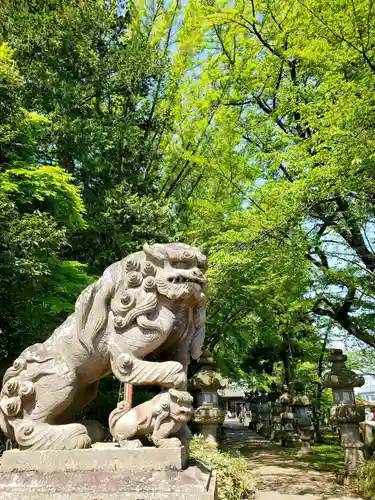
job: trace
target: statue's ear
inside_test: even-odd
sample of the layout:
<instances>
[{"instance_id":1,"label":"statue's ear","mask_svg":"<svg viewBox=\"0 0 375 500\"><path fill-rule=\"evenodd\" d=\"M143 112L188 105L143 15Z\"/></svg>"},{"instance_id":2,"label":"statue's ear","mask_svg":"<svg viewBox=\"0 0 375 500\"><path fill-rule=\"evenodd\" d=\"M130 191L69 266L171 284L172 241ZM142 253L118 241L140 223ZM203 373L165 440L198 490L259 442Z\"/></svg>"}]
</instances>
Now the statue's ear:
<instances>
[{"instance_id":1,"label":"statue's ear","mask_svg":"<svg viewBox=\"0 0 375 500\"><path fill-rule=\"evenodd\" d=\"M166 256L166 252L164 246L165 245L155 244L150 246L147 242L143 246L143 250L149 260L154 260L162 262L165 260Z\"/></svg>"},{"instance_id":2,"label":"statue's ear","mask_svg":"<svg viewBox=\"0 0 375 500\"><path fill-rule=\"evenodd\" d=\"M203 306L196 308L195 315L195 327L196 329L191 341L189 348L189 353L192 359L197 360L201 356L204 343L205 335L206 308Z\"/></svg>"}]
</instances>

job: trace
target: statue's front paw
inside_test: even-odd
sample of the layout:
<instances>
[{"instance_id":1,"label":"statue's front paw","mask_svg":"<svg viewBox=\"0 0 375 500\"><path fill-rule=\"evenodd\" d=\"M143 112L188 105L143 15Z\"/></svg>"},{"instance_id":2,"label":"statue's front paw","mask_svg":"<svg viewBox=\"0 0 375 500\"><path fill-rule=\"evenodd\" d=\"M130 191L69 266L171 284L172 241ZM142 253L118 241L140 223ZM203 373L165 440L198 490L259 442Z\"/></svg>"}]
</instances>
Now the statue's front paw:
<instances>
[{"instance_id":1,"label":"statue's front paw","mask_svg":"<svg viewBox=\"0 0 375 500\"><path fill-rule=\"evenodd\" d=\"M180 448L182 445L180 439L173 437L174 438L158 439L154 439L154 444L159 448Z\"/></svg>"},{"instance_id":2,"label":"statue's front paw","mask_svg":"<svg viewBox=\"0 0 375 500\"><path fill-rule=\"evenodd\" d=\"M116 437L116 439L120 447L120 448L127 449L135 449L142 448L143 446L140 440L136 439L135 440L131 440L123 439Z\"/></svg>"}]
</instances>

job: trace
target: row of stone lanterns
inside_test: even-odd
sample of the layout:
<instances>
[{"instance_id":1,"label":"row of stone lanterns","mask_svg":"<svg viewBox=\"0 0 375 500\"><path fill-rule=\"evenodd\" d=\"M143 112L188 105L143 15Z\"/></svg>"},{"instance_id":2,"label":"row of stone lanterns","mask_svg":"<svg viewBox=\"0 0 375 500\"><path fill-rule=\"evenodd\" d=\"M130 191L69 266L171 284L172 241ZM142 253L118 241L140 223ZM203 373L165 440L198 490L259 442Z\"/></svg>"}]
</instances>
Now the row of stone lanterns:
<instances>
[{"instance_id":1,"label":"row of stone lanterns","mask_svg":"<svg viewBox=\"0 0 375 500\"><path fill-rule=\"evenodd\" d=\"M312 424L308 409L310 405L308 398L303 393L303 386L296 384L295 389L295 395L292 399L288 389L285 385L282 390L281 394L276 391L267 394L264 392L251 391L247 396L249 403L250 416L243 422L251 429L255 430L263 437L276 441L281 441L284 446L293 446L300 443L302 454L311 452L311 438Z\"/></svg>"},{"instance_id":2,"label":"row of stone lanterns","mask_svg":"<svg viewBox=\"0 0 375 500\"><path fill-rule=\"evenodd\" d=\"M264 392L252 391L247 394L247 410L245 416L244 423L261 435L275 441L280 440L284 446L294 446L299 445L301 454L307 454L312 452L311 444L312 438L312 423L309 412L310 402L307 396L303 392L304 388L302 384L295 383L294 388L295 393L292 399L287 387L285 385L280 396L275 392L268 395ZM341 444L344 450L344 468L339 481L346 485L350 485L355 481L358 468L365 458L364 451L364 444L361 438L359 425L365 418L364 409L355 405L354 388L364 385L364 379L346 367L347 356L339 349L332 349L328 358L332 365L330 370L323 375L322 380L324 387L333 389L333 407L331 411L331 417L337 424L340 430ZM217 445L218 431L224 421L224 410L220 407L217 391L225 387L225 381L214 369L214 362L210 353L205 352L200 359L200 368L197 374L191 379L191 390L195 393L197 406L194 413L193 422L199 426L199 431L208 442Z\"/></svg>"},{"instance_id":3,"label":"row of stone lanterns","mask_svg":"<svg viewBox=\"0 0 375 500\"><path fill-rule=\"evenodd\" d=\"M339 349L331 349L328 359L332 364L331 369L323 375L322 380L324 387L333 389L333 407L331 411L331 418L339 428L341 440L341 445L344 450L344 469L339 476L339 482L349 486L356 481L356 475L359 467L365 458L364 450L365 446L361 438L359 423L365 420L364 409L355 405L354 387L360 387L365 383L364 378L346 367L347 356ZM310 402L307 396L303 394L303 385L296 383L294 387L295 395L291 398L288 388L284 386L282 394L274 400L270 413L270 431L268 437L272 440L281 440L284 446L293 446L300 445L300 454L307 454L312 452L311 444L312 438L312 422L309 414Z\"/></svg>"}]
</instances>

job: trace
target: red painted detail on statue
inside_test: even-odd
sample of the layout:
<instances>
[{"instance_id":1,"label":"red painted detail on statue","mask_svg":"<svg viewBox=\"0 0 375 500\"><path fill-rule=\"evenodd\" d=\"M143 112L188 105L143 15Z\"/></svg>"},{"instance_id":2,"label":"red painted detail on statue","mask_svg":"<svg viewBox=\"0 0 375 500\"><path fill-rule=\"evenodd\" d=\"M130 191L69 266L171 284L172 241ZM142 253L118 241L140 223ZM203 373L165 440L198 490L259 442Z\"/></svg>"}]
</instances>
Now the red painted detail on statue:
<instances>
[{"instance_id":1,"label":"red painted detail on statue","mask_svg":"<svg viewBox=\"0 0 375 500\"><path fill-rule=\"evenodd\" d=\"M129 403L130 407L132 407L133 386L132 384L131 384L125 383L124 386L124 401L128 403Z\"/></svg>"}]
</instances>

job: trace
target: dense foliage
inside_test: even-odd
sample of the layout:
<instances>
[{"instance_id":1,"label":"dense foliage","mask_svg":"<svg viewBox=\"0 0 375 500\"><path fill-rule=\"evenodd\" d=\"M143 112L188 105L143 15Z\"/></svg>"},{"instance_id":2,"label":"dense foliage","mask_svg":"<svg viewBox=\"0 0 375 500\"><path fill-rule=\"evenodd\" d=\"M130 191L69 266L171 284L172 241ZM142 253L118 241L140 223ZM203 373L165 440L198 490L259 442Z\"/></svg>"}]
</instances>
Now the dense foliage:
<instances>
[{"instance_id":1,"label":"dense foliage","mask_svg":"<svg viewBox=\"0 0 375 500\"><path fill-rule=\"evenodd\" d=\"M164 165L166 172L164 195L176 198L187 225L189 237L209 250L212 265L213 293L209 316L209 339L228 357L228 348L236 351L235 360L248 356L242 341L244 331L246 347L253 338L259 350L259 335L264 343L270 328L272 340L265 347L277 345L272 336L283 337L282 330L287 325L291 335L300 329L297 311L301 311L304 325L311 320L323 345L326 329L339 335L348 334L360 344L375 348L373 277L374 265L373 158L373 103L375 34L371 1L344 3L319 0L297 1L228 1L198 2L191 0L183 11L184 22L177 35L178 51L174 58L177 69L184 62L188 69L180 79L178 105L174 112L174 130L170 133Z\"/></svg>"},{"instance_id":2,"label":"dense foliage","mask_svg":"<svg viewBox=\"0 0 375 500\"><path fill-rule=\"evenodd\" d=\"M359 473L358 488L359 493L369 500L375 500L375 459L373 458L365 463L361 468Z\"/></svg>"},{"instance_id":3,"label":"dense foliage","mask_svg":"<svg viewBox=\"0 0 375 500\"><path fill-rule=\"evenodd\" d=\"M0 335L0 366L27 344L44 339L47 332L70 312L77 293L91 281L80 263L61 259L61 250L68 244L68 233L85 227L83 216L85 209L79 189L73 182L73 177L58 166L40 164L38 160L40 144L44 141L50 125L47 119L22 107L23 80L13 59L14 55L7 43L1 43L0 48L0 88L1 96L0 119Z\"/></svg>"},{"instance_id":4,"label":"dense foliage","mask_svg":"<svg viewBox=\"0 0 375 500\"><path fill-rule=\"evenodd\" d=\"M153 108L153 89L160 84L166 65L162 55L147 39L147 32L133 13L118 2L98 2L82 0L33 2L7 0L0 5L0 65L0 106L1 275L0 309L1 313L1 358L5 365L26 345L41 340L72 310L77 294L113 261L140 248L144 241L165 241L175 238L176 223L171 204L158 198L158 153L151 154L157 122ZM147 172L150 163L156 167L153 175Z\"/></svg>"}]
</instances>

